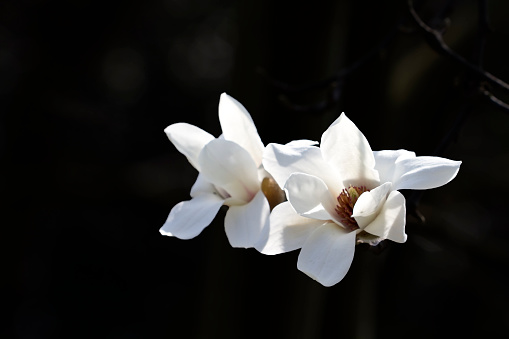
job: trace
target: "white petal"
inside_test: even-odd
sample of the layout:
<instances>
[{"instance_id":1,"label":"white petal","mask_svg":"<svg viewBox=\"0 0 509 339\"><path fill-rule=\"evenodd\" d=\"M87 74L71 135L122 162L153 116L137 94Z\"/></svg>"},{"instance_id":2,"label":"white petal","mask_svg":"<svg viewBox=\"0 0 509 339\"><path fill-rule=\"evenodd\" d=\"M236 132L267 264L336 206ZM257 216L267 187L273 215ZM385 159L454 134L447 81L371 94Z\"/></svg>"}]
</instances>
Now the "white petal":
<instances>
[{"instance_id":1,"label":"white petal","mask_svg":"<svg viewBox=\"0 0 509 339\"><path fill-rule=\"evenodd\" d=\"M298 269L325 286L331 286L342 280L350 268L353 259L355 248L355 232L348 232L339 226L333 223L327 223L317 228L306 240L299 255L298 261L297 265Z\"/></svg>"},{"instance_id":2,"label":"white petal","mask_svg":"<svg viewBox=\"0 0 509 339\"><path fill-rule=\"evenodd\" d=\"M309 234L324 223L322 220L317 220L304 217L297 214L289 202L285 202L276 206L272 211L270 215L270 226L265 238L257 243L256 249L262 253L268 255L280 254L301 248Z\"/></svg>"},{"instance_id":3,"label":"white petal","mask_svg":"<svg viewBox=\"0 0 509 339\"><path fill-rule=\"evenodd\" d=\"M373 221L376 217L384 204L391 189L392 184L390 183L385 183L368 192L361 194L354 207L352 215L355 219L361 229Z\"/></svg>"},{"instance_id":4,"label":"white petal","mask_svg":"<svg viewBox=\"0 0 509 339\"><path fill-rule=\"evenodd\" d=\"M198 170L200 170L198 163L198 157L200 152L207 143L214 139L214 136L203 130L195 126L185 123L177 123L169 126L164 130L167 136L177 149L180 152L185 155L190 163Z\"/></svg>"},{"instance_id":5,"label":"white petal","mask_svg":"<svg viewBox=\"0 0 509 339\"><path fill-rule=\"evenodd\" d=\"M297 147L303 147L314 146L318 144L318 143L319 142L306 139L302 139L298 140L294 140L286 144L286 146Z\"/></svg>"},{"instance_id":6,"label":"white petal","mask_svg":"<svg viewBox=\"0 0 509 339\"><path fill-rule=\"evenodd\" d=\"M292 206L299 215L310 218L321 220L330 220L334 218L330 214L333 213L335 206L335 201L323 180L315 176L302 173L293 173L287 181L285 187L288 199Z\"/></svg>"},{"instance_id":7,"label":"white petal","mask_svg":"<svg viewBox=\"0 0 509 339\"><path fill-rule=\"evenodd\" d=\"M380 237L383 239L389 239L396 242L402 243L406 241L407 237L405 233L406 214L405 199L401 193L397 191L392 191L389 195L383 207L377 216L369 225L364 228L364 231Z\"/></svg>"},{"instance_id":8,"label":"white petal","mask_svg":"<svg viewBox=\"0 0 509 339\"><path fill-rule=\"evenodd\" d=\"M384 150L380 151L372 151L375 159L375 168L379 173L381 183L388 182L392 182L394 183L396 179L394 177L396 166L396 162L405 159L412 158L416 157L415 153L405 150Z\"/></svg>"},{"instance_id":9,"label":"white petal","mask_svg":"<svg viewBox=\"0 0 509 339\"><path fill-rule=\"evenodd\" d=\"M349 185L360 186L365 185L370 189L377 186L379 182L378 172L374 169L375 161L371 148L367 140L362 133L350 119L349 120L344 113L323 133L320 147L324 159L334 168L335 168L345 187Z\"/></svg>"},{"instance_id":10,"label":"white petal","mask_svg":"<svg viewBox=\"0 0 509 339\"><path fill-rule=\"evenodd\" d=\"M413 158L405 159L396 162L394 188L395 190L404 189L432 189L446 184L456 177L462 161L455 161L440 157L422 156Z\"/></svg>"},{"instance_id":11,"label":"white petal","mask_svg":"<svg viewBox=\"0 0 509 339\"><path fill-rule=\"evenodd\" d=\"M200 172L196 180L191 189L190 195L194 198L195 197L202 194L217 194L217 191L212 183L210 183L207 179L206 180Z\"/></svg>"},{"instance_id":12,"label":"white petal","mask_svg":"<svg viewBox=\"0 0 509 339\"><path fill-rule=\"evenodd\" d=\"M321 152L318 147L311 146L309 141L302 140L289 142L291 143L284 145L271 143L265 149L264 153L263 166L274 178L280 187L284 187L286 182L292 173L304 173L316 176L322 179L334 194L339 195L340 191L344 188L338 177L338 173L335 173L331 167L323 160Z\"/></svg>"},{"instance_id":13,"label":"white petal","mask_svg":"<svg viewBox=\"0 0 509 339\"><path fill-rule=\"evenodd\" d=\"M253 121L250 115L243 105L233 98L225 93L223 93L220 98L219 107L219 118L224 138L238 144L245 149L246 149L253 159L257 167L261 164L263 151L264 147Z\"/></svg>"},{"instance_id":14,"label":"white petal","mask_svg":"<svg viewBox=\"0 0 509 339\"><path fill-rule=\"evenodd\" d=\"M225 216L225 228L226 234L232 247L241 247L246 248L253 247L259 239L264 229L269 228L269 221L270 207L265 197L260 190L253 199L247 204L239 206L231 206Z\"/></svg>"},{"instance_id":15,"label":"white petal","mask_svg":"<svg viewBox=\"0 0 509 339\"><path fill-rule=\"evenodd\" d=\"M184 201L179 203L173 207L165 223L159 231L163 235L174 236L183 239L190 239L195 237L202 232L203 229L209 225L216 215L219 209L223 204L223 200L217 196L212 194L202 194L188 201Z\"/></svg>"},{"instance_id":16,"label":"white petal","mask_svg":"<svg viewBox=\"0 0 509 339\"><path fill-rule=\"evenodd\" d=\"M260 184L258 180L258 174L257 167L248 152L237 144L231 141L219 139L215 139L208 143L203 149L199 156L199 165L201 169L201 174L209 181L219 188L224 190L234 199L245 203L250 201L260 189Z\"/></svg>"}]
</instances>

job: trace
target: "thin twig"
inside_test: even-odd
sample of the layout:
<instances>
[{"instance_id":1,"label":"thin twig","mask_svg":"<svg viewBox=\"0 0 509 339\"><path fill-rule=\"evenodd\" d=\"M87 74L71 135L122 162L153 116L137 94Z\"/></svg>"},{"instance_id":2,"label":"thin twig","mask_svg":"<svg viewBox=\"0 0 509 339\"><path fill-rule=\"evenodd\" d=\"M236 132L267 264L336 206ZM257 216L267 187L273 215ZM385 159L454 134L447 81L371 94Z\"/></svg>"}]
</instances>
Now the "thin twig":
<instances>
[{"instance_id":1,"label":"thin twig","mask_svg":"<svg viewBox=\"0 0 509 339\"><path fill-rule=\"evenodd\" d=\"M489 101L497 106L497 107L509 112L509 104L508 104L503 101L499 99L490 92L487 90L481 90L481 94L483 94Z\"/></svg>"},{"instance_id":2,"label":"thin twig","mask_svg":"<svg viewBox=\"0 0 509 339\"><path fill-rule=\"evenodd\" d=\"M428 34L434 38L433 46L438 46L439 51L462 63L470 69L474 70L477 77L480 74L484 75L486 80L492 75L483 71L483 60L486 36L489 30L486 4L486 0L479 0L478 17L478 41L477 48L474 53L474 59L476 59L478 66L473 65L450 49L445 43L442 38L442 34L425 24L412 6L412 1L409 0L409 9L412 15L421 28L423 28ZM470 102L465 100L463 107L459 109L458 114L451 128L441 141L432 155L438 156L442 155L451 142L456 139L462 126L472 111L472 106ZM466 89L468 98L473 97L469 93L478 91L487 97L498 106L509 111L509 105L498 99L488 91L482 88L479 79L468 81ZM418 218L421 222L425 221L424 216L419 212L418 207L425 191L413 191L409 196L407 200L407 205L410 214ZM493 77L502 84L502 87L507 86L503 81Z\"/></svg>"},{"instance_id":3,"label":"thin twig","mask_svg":"<svg viewBox=\"0 0 509 339\"><path fill-rule=\"evenodd\" d=\"M464 58L452 50L444 41L442 37L442 33L432 28L425 23L414 9L412 0L408 0L408 4L410 13L418 25L424 32L431 43L430 45L440 53L444 55L448 56L468 69L478 76L481 80L485 80L491 84L496 86L509 92L509 84L496 77L492 74L469 62Z\"/></svg>"}]
</instances>

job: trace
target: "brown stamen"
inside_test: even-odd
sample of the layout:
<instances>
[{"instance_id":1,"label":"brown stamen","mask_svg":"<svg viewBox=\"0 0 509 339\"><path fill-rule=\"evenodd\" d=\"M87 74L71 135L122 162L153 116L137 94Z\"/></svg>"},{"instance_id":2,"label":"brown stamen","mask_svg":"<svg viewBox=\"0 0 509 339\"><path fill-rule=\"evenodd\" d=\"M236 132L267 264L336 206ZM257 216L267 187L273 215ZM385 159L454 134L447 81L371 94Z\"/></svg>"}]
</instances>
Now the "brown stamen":
<instances>
[{"instance_id":1,"label":"brown stamen","mask_svg":"<svg viewBox=\"0 0 509 339\"><path fill-rule=\"evenodd\" d=\"M356 221L352 216L354 206L361 194L365 192L370 191L364 186L350 186L347 188L343 189L337 198L338 204L335 209L335 210L339 217L340 221L348 230L352 231L358 229L359 227Z\"/></svg>"}]
</instances>

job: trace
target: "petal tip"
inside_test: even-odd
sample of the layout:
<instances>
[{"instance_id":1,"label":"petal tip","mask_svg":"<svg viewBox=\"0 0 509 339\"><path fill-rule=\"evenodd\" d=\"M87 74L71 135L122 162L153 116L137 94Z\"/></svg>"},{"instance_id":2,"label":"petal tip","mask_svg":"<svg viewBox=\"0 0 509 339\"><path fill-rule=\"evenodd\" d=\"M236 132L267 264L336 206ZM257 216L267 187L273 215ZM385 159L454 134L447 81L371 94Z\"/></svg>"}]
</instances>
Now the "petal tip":
<instances>
[{"instance_id":1,"label":"petal tip","mask_svg":"<svg viewBox=\"0 0 509 339\"><path fill-rule=\"evenodd\" d=\"M180 123L175 123L173 124L172 124L168 126L164 129L164 134L165 132L168 136L171 132L175 127L175 126L179 124Z\"/></svg>"},{"instance_id":2,"label":"petal tip","mask_svg":"<svg viewBox=\"0 0 509 339\"><path fill-rule=\"evenodd\" d=\"M235 102L236 100L231 96L225 92L224 92L220 95L220 99L219 104L221 107L221 103L228 102Z\"/></svg>"},{"instance_id":3,"label":"petal tip","mask_svg":"<svg viewBox=\"0 0 509 339\"><path fill-rule=\"evenodd\" d=\"M177 132L184 127L185 128L189 127L192 128L199 128L195 126L184 122L177 122L179 123L174 123L168 126L164 129L164 133L169 137L175 132Z\"/></svg>"},{"instance_id":4,"label":"petal tip","mask_svg":"<svg viewBox=\"0 0 509 339\"><path fill-rule=\"evenodd\" d=\"M175 236L170 232L166 231L162 228L164 228L164 225L163 227L159 229L160 234L164 236Z\"/></svg>"}]
</instances>

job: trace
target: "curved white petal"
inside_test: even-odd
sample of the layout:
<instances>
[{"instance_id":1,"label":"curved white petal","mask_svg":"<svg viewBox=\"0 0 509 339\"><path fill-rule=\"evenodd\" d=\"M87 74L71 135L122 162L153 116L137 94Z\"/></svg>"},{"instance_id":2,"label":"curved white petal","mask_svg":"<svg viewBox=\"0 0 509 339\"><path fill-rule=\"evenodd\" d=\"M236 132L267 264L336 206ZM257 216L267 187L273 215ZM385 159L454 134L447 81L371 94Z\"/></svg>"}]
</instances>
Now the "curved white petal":
<instances>
[{"instance_id":1,"label":"curved white petal","mask_svg":"<svg viewBox=\"0 0 509 339\"><path fill-rule=\"evenodd\" d=\"M352 215L355 219L361 229L362 229L374 220L382 208L384 204L391 189L392 184L389 182L383 184L368 192L364 192L358 199L354 207Z\"/></svg>"},{"instance_id":2,"label":"curved white petal","mask_svg":"<svg viewBox=\"0 0 509 339\"><path fill-rule=\"evenodd\" d=\"M181 239L190 239L195 237L202 232L203 229L209 225L216 215L219 209L223 204L223 199L214 194L202 194L188 201L184 201L179 203L172 208L166 221L159 231L163 235L174 236Z\"/></svg>"},{"instance_id":3,"label":"curved white petal","mask_svg":"<svg viewBox=\"0 0 509 339\"><path fill-rule=\"evenodd\" d=\"M269 227L269 221L270 207L265 197L260 190L253 199L248 204L237 206L231 206L225 216L225 232L232 247L241 247L246 248L253 247L259 239L265 229Z\"/></svg>"},{"instance_id":4,"label":"curved white petal","mask_svg":"<svg viewBox=\"0 0 509 339\"><path fill-rule=\"evenodd\" d=\"M424 156L419 157L404 159L396 162L395 178L394 185L394 190L405 189L432 189L446 184L456 177L462 161L455 161L440 157Z\"/></svg>"},{"instance_id":5,"label":"curved white petal","mask_svg":"<svg viewBox=\"0 0 509 339\"><path fill-rule=\"evenodd\" d=\"M272 175L280 187L284 187L286 182L292 173L306 173L321 178L327 185L333 194L339 195L340 191L344 188L338 176L333 170L329 164L323 160L321 152L319 148L311 145L312 142L305 140L293 141L285 145L271 143L264 149L263 164L264 168Z\"/></svg>"},{"instance_id":6,"label":"curved white petal","mask_svg":"<svg viewBox=\"0 0 509 339\"><path fill-rule=\"evenodd\" d=\"M257 167L261 164L263 151L264 147L251 116L241 103L225 93L223 93L220 98L219 107L219 118L224 138L238 144L246 150L252 157Z\"/></svg>"},{"instance_id":7,"label":"curved white petal","mask_svg":"<svg viewBox=\"0 0 509 339\"><path fill-rule=\"evenodd\" d=\"M364 185L370 189L377 186L379 182L378 172L374 169L375 165L375 160L370 146L367 140L362 133L350 119L349 120L343 112L340 117L323 133L320 146L323 157L337 172L345 187L349 185L359 186Z\"/></svg>"},{"instance_id":8,"label":"curved white petal","mask_svg":"<svg viewBox=\"0 0 509 339\"><path fill-rule=\"evenodd\" d=\"M169 126L164 130L167 136L177 149L180 152L187 157L188 161L199 171L200 169L198 165L198 157L200 152L207 143L215 139L211 134L193 125L185 123L176 123Z\"/></svg>"},{"instance_id":9,"label":"curved white petal","mask_svg":"<svg viewBox=\"0 0 509 339\"><path fill-rule=\"evenodd\" d=\"M375 159L375 168L379 173L381 183L388 182L395 182L395 178L396 162L404 159L415 158L416 156L414 152L409 151L401 149L402 150L392 150L372 151Z\"/></svg>"},{"instance_id":10,"label":"curved white petal","mask_svg":"<svg viewBox=\"0 0 509 339\"><path fill-rule=\"evenodd\" d=\"M246 150L237 144L231 141L219 139L215 139L208 143L203 149L199 156L198 162L201 169L201 174L210 182L220 189L224 190L234 199L238 201L249 202L260 189L260 184L258 180L258 170L253 160Z\"/></svg>"},{"instance_id":11,"label":"curved white petal","mask_svg":"<svg viewBox=\"0 0 509 339\"><path fill-rule=\"evenodd\" d=\"M298 215L289 202L285 202L276 206L272 211L270 215L270 226L267 233L264 238L259 241L255 247L260 252L267 255L273 255L292 251L301 248L308 236L312 232L318 227L325 223L321 220L311 219Z\"/></svg>"},{"instance_id":12,"label":"curved white petal","mask_svg":"<svg viewBox=\"0 0 509 339\"><path fill-rule=\"evenodd\" d=\"M321 220L329 220L333 219L332 213L333 213L335 206L335 201L323 180L315 176L302 173L293 173L286 182L285 188L289 202L298 214L305 217Z\"/></svg>"},{"instance_id":13,"label":"curved white petal","mask_svg":"<svg viewBox=\"0 0 509 339\"><path fill-rule=\"evenodd\" d=\"M363 229L367 232L382 238L383 239L389 239L396 242L402 243L406 241L407 237L405 233L406 214L405 199L401 193L397 191L392 191L389 195L382 209L375 219Z\"/></svg>"},{"instance_id":14,"label":"curved white petal","mask_svg":"<svg viewBox=\"0 0 509 339\"><path fill-rule=\"evenodd\" d=\"M328 223L319 227L312 232L305 242L299 255L298 261L297 265L298 269L325 286L331 286L342 280L350 268L353 259L355 248L355 232L348 232L339 226L333 223Z\"/></svg>"}]
</instances>

